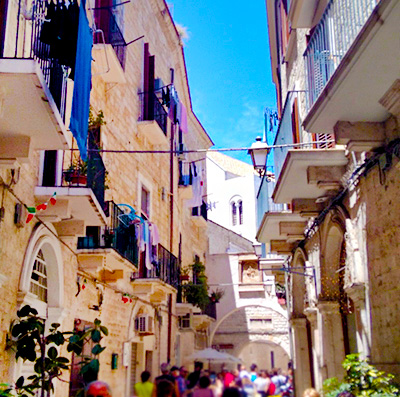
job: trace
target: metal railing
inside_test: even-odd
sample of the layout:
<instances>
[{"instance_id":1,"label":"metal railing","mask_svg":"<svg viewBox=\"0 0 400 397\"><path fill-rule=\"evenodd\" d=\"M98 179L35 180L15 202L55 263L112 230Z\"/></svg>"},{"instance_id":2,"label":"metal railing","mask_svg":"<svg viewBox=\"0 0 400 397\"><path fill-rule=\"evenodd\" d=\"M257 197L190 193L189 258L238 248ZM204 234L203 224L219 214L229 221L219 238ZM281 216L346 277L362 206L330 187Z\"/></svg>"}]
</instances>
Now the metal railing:
<instances>
[{"instance_id":1,"label":"metal railing","mask_svg":"<svg viewBox=\"0 0 400 397\"><path fill-rule=\"evenodd\" d=\"M288 210L288 204L280 204L274 203L272 199L272 195L275 185L275 179L273 175L268 176L264 175L257 195L257 227L260 227L263 217L266 212L282 212ZM273 167L272 170L273 173Z\"/></svg>"},{"instance_id":2,"label":"metal railing","mask_svg":"<svg viewBox=\"0 0 400 397\"><path fill-rule=\"evenodd\" d=\"M103 31L105 44L111 44L121 65L121 67L125 70L126 52L127 45L123 35L122 30L118 23L117 19L112 10L115 9L108 7L103 7L99 8L94 8L94 16L96 27L96 32L99 33L99 30ZM94 38L94 44L102 44L102 38L100 34L96 34Z\"/></svg>"},{"instance_id":3,"label":"metal railing","mask_svg":"<svg viewBox=\"0 0 400 397\"><path fill-rule=\"evenodd\" d=\"M145 269L146 275L145 273L144 278L157 278L165 282L178 289L180 282L179 278L180 272L178 258L176 257L164 247L159 243L158 250L157 263L153 263L152 270Z\"/></svg>"},{"instance_id":4,"label":"metal railing","mask_svg":"<svg viewBox=\"0 0 400 397\"><path fill-rule=\"evenodd\" d=\"M88 160L85 162L80 159L71 162L68 168L63 170L62 186L75 187L83 187L90 188L94 194L101 207L104 208L105 202L104 203L105 189L105 181L106 169L100 153L96 151L89 151L88 156Z\"/></svg>"},{"instance_id":5,"label":"metal railing","mask_svg":"<svg viewBox=\"0 0 400 397\"><path fill-rule=\"evenodd\" d=\"M94 236L78 237L78 249L94 249L98 248L100 249L113 248L122 256L136 266L138 266L138 247L134 224L127 226L125 223L120 221L120 216L125 213L112 201L108 202L106 202L107 212L109 216L109 226L104 231L104 235L95 237Z\"/></svg>"},{"instance_id":6,"label":"metal railing","mask_svg":"<svg viewBox=\"0 0 400 397\"><path fill-rule=\"evenodd\" d=\"M304 54L306 67L308 96L307 97L307 106L309 110L315 102L323 90L329 80L339 65L344 56L351 46L362 28L372 13L379 0L330 0L319 23L316 27L310 39L306 50Z\"/></svg>"},{"instance_id":7,"label":"metal railing","mask_svg":"<svg viewBox=\"0 0 400 397\"><path fill-rule=\"evenodd\" d=\"M32 2L32 15L27 15L26 2L9 2L8 7L7 35L8 39L5 43L4 50L2 58L15 59L35 59L38 63L43 74L46 83L63 120L65 120L65 109L67 90L67 83L68 67L61 64L48 44L43 43L40 39L42 27L46 13L47 0L37 0Z\"/></svg>"},{"instance_id":8,"label":"metal railing","mask_svg":"<svg viewBox=\"0 0 400 397\"><path fill-rule=\"evenodd\" d=\"M167 121L168 115L162 104L160 100L154 92L144 92L140 93L139 92L140 110L139 121L155 120L165 135L167 134Z\"/></svg>"},{"instance_id":9,"label":"metal railing","mask_svg":"<svg viewBox=\"0 0 400 397\"><path fill-rule=\"evenodd\" d=\"M290 146L275 147L273 152L274 158L275 180L278 181L281 171L289 150L300 149L327 149L335 147L333 134L304 134L301 128L301 119L297 120L297 125L298 131L296 131L296 126L292 124L294 120L293 107L296 98L300 101L305 92L299 92L293 91L288 93L282 113L274 143L274 145L288 145Z\"/></svg>"}]
</instances>

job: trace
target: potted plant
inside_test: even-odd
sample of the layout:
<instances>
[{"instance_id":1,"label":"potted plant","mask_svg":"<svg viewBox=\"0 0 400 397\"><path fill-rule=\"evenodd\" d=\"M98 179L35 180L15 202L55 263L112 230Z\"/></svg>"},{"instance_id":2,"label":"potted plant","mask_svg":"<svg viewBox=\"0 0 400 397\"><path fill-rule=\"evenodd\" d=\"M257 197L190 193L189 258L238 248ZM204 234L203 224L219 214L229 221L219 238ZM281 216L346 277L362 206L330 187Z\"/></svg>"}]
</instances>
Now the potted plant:
<instances>
[{"instance_id":1,"label":"potted plant","mask_svg":"<svg viewBox=\"0 0 400 397\"><path fill-rule=\"evenodd\" d=\"M84 161L80 159L79 159L72 161L70 165L67 170L64 171L64 175L65 181L70 183L74 185L82 185L86 186L87 184L87 161Z\"/></svg>"},{"instance_id":2,"label":"potted plant","mask_svg":"<svg viewBox=\"0 0 400 397\"><path fill-rule=\"evenodd\" d=\"M183 281L188 281L190 277L189 273L189 269L187 267L185 268L181 268L180 271L180 280Z\"/></svg>"},{"instance_id":3,"label":"potted plant","mask_svg":"<svg viewBox=\"0 0 400 397\"><path fill-rule=\"evenodd\" d=\"M217 288L216 290L211 293L209 297L210 301L210 302L214 303L218 303L220 300L224 295L225 291L222 289Z\"/></svg>"},{"instance_id":4,"label":"potted plant","mask_svg":"<svg viewBox=\"0 0 400 397\"><path fill-rule=\"evenodd\" d=\"M191 266L193 274L193 280L182 286L183 293L185 298L187 302L192 304L198 307L204 311L207 306L210 302L210 299L208 293L208 288L207 277L205 274L205 267L197 258Z\"/></svg>"}]
</instances>

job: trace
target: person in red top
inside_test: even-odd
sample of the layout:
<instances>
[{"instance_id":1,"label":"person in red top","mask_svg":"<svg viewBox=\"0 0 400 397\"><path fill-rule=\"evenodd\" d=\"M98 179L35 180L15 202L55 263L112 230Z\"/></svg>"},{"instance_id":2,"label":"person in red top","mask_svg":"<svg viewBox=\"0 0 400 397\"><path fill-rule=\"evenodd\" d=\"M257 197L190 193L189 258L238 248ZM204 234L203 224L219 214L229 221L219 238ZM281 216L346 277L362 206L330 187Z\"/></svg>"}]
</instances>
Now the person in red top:
<instances>
[{"instance_id":1,"label":"person in red top","mask_svg":"<svg viewBox=\"0 0 400 397\"><path fill-rule=\"evenodd\" d=\"M232 386L235 380L235 376L224 367L222 369L223 380L224 388L228 388L228 387Z\"/></svg>"}]
</instances>

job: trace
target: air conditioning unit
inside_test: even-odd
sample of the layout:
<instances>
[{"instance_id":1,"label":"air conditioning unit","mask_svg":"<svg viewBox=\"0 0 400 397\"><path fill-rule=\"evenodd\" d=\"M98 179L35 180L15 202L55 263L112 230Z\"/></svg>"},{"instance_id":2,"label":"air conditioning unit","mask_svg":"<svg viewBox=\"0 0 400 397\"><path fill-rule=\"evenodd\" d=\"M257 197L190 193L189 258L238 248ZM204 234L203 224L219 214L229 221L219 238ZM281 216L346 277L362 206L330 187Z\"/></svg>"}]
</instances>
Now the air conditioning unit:
<instances>
[{"instance_id":1,"label":"air conditioning unit","mask_svg":"<svg viewBox=\"0 0 400 397\"><path fill-rule=\"evenodd\" d=\"M148 315L142 315L135 318L135 331L139 333L140 334L153 334L153 317L152 317Z\"/></svg>"}]
</instances>

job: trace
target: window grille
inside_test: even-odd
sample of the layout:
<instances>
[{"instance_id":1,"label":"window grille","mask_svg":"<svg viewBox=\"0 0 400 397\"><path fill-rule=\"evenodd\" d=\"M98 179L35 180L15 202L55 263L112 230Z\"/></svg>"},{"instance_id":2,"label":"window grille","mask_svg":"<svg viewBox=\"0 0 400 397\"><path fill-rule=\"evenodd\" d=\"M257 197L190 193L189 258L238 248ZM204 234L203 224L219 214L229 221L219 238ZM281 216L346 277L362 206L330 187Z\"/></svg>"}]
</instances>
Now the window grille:
<instances>
[{"instance_id":1,"label":"window grille","mask_svg":"<svg viewBox=\"0 0 400 397\"><path fill-rule=\"evenodd\" d=\"M234 202L231 204L232 208L232 223L234 227L237 223L237 212L236 203Z\"/></svg>"}]
</instances>

